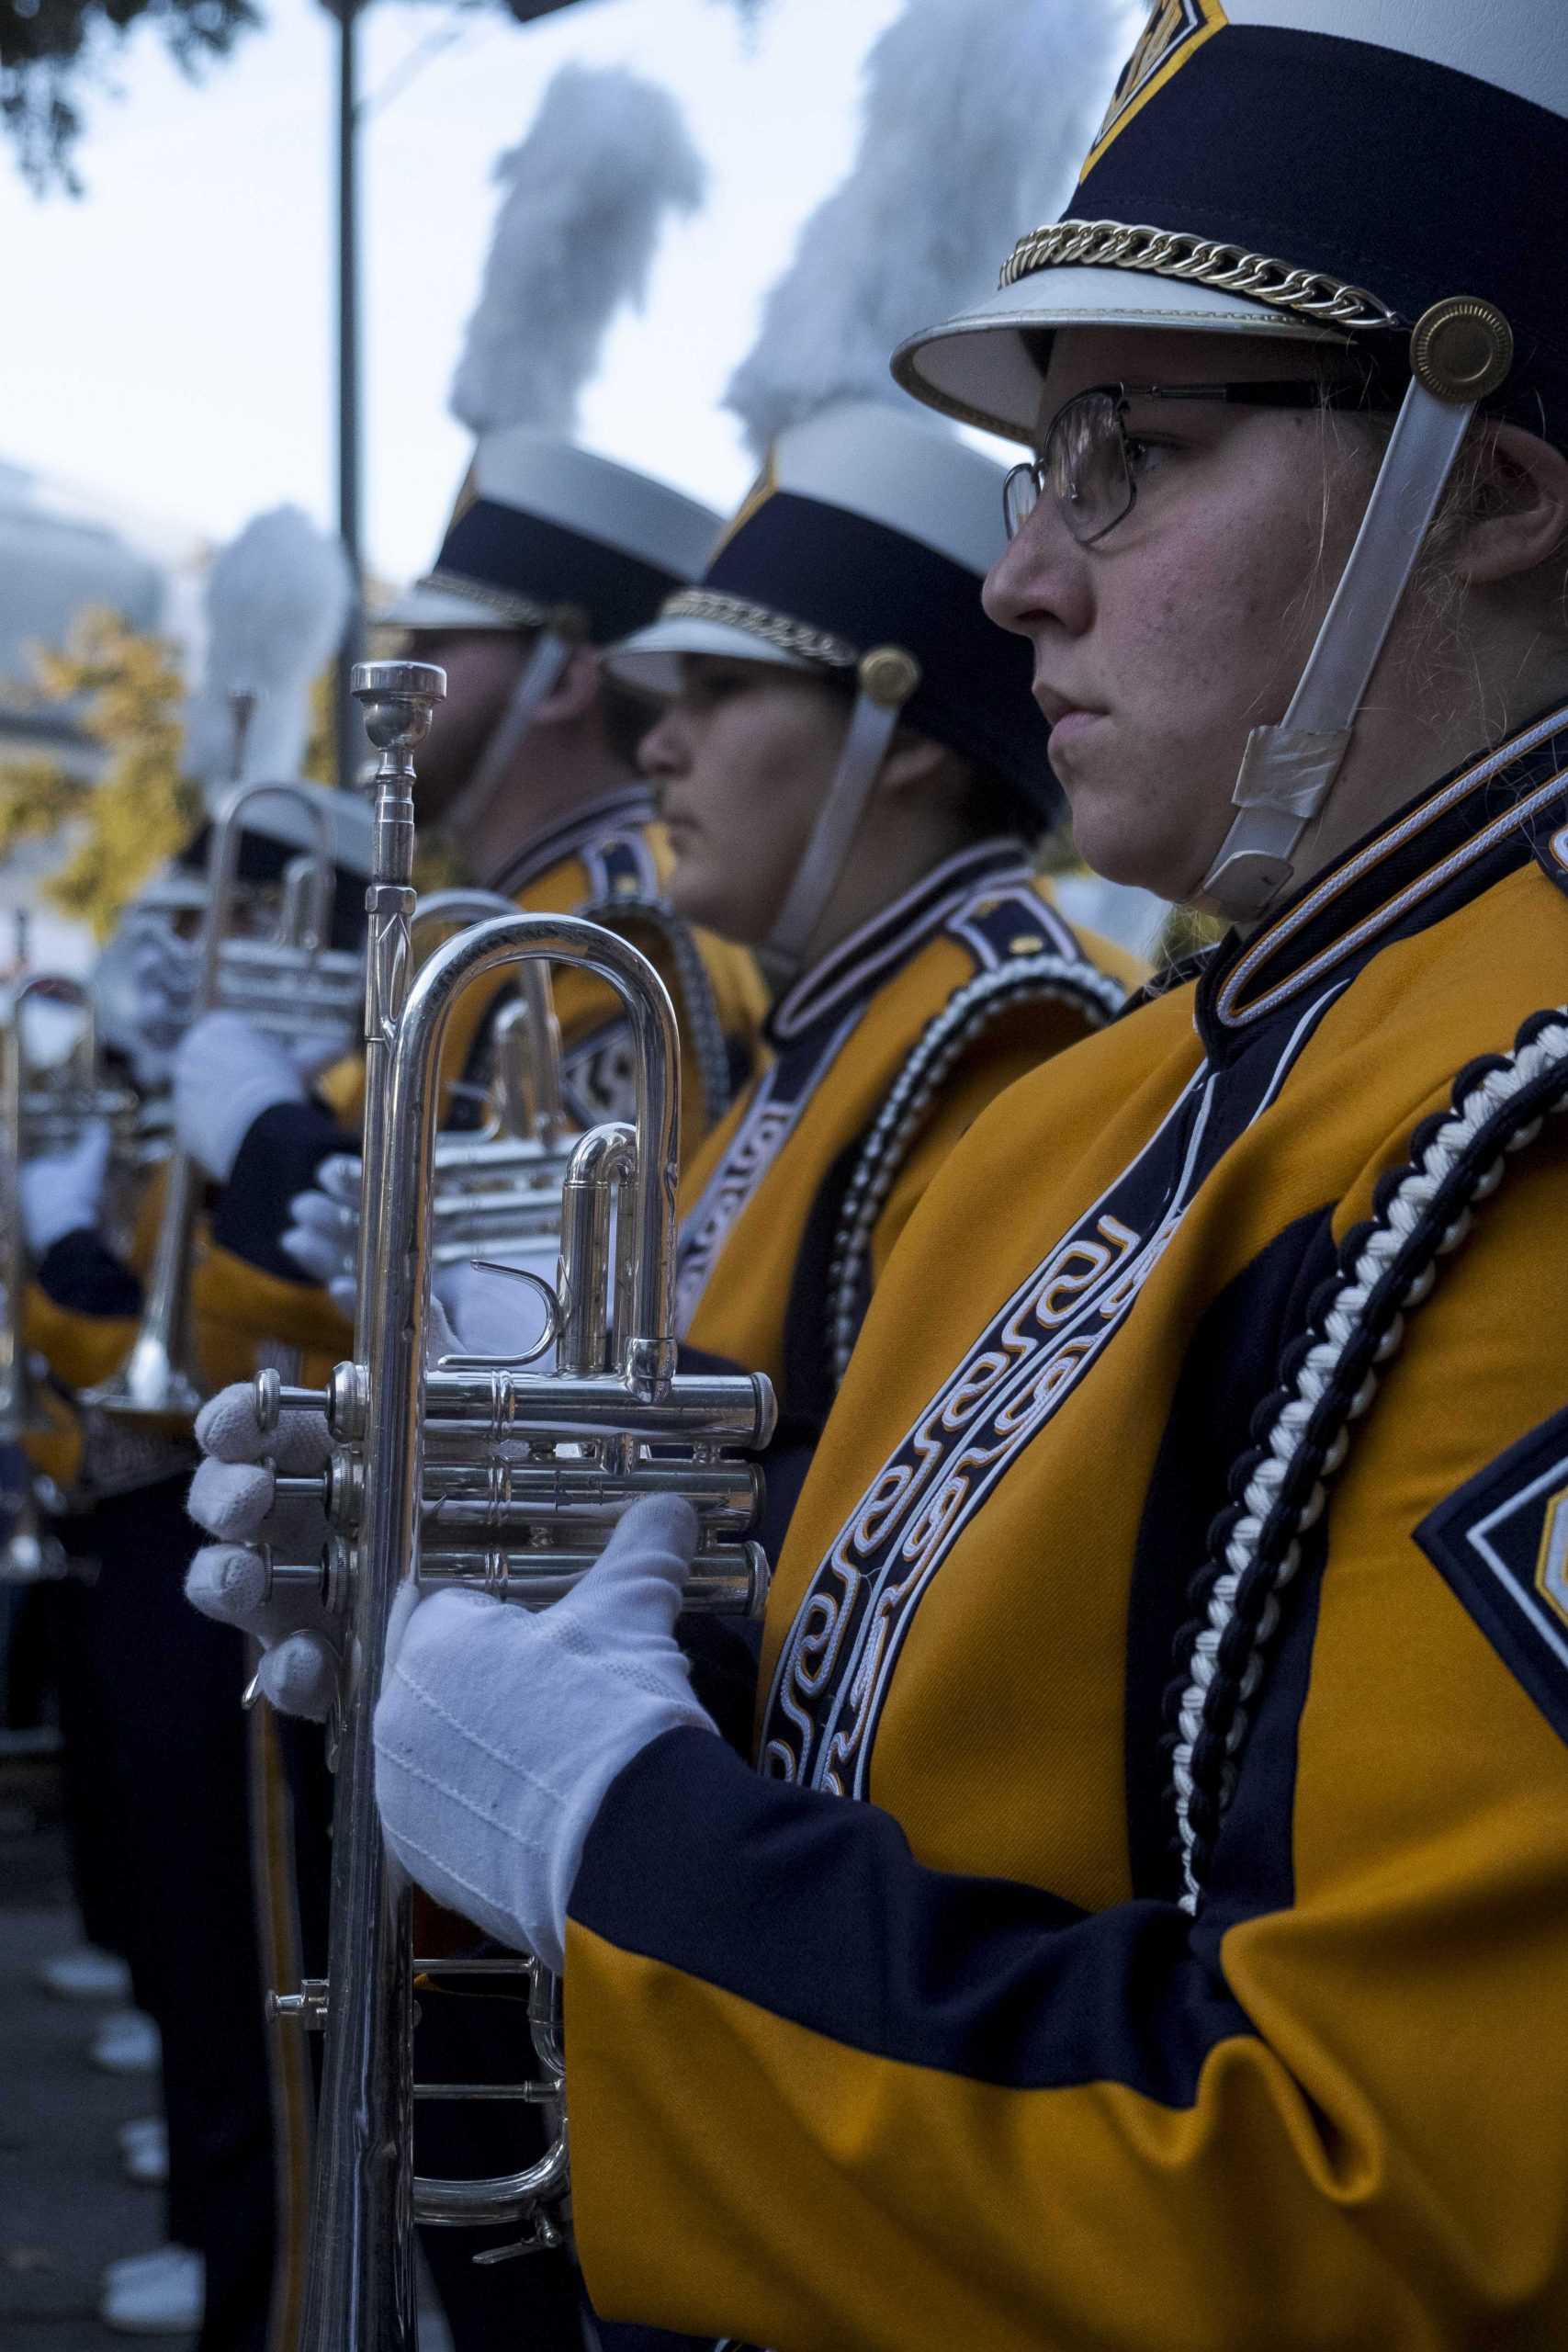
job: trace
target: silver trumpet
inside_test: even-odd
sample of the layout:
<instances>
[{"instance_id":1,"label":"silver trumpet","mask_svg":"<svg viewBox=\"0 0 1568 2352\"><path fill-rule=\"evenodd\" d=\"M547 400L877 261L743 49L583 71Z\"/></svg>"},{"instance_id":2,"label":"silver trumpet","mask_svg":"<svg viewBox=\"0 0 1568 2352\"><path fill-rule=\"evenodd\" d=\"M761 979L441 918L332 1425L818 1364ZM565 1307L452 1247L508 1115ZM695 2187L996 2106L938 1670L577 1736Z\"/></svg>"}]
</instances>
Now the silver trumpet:
<instances>
[{"instance_id":1,"label":"silver trumpet","mask_svg":"<svg viewBox=\"0 0 1568 2352\"><path fill-rule=\"evenodd\" d=\"M6 1499L12 1508L9 1531L0 1549L0 1583L29 1583L66 1575L66 1552L43 1523L39 1483L26 1464L25 1442L49 1427L39 1414L35 1368L23 1337L29 1265L21 1215L19 1176L24 1159L72 1148L92 1119L109 1125L112 1148L121 1166L135 1146L137 1102L132 1091L106 1080L100 1067L91 997L78 982L62 976L35 975L21 982L0 1005L0 1228L4 1241L4 1314L0 1316L0 1443L15 1450L19 1485ZM25 1015L34 1001L68 1005L81 1013L82 1028L68 1056L56 1065L39 1065L28 1057Z\"/></svg>"},{"instance_id":2,"label":"silver trumpet","mask_svg":"<svg viewBox=\"0 0 1568 2352\"><path fill-rule=\"evenodd\" d=\"M424 1962L444 1974L525 1973L543 2082L502 2087L413 2085L412 1897L388 1868L375 1804L371 1726L394 1600L410 1586L465 1585L537 1607L558 1599L589 1568L624 1500L676 1485L696 1506L704 1531L687 1596L693 1605L755 1612L767 1583L763 1556L743 1535L758 1497L757 1473L729 1453L766 1442L774 1409L765 1379L679 1374L671 1320L679 1061L674 1015L661 981L637 949L578 919L511 915L468 929L438 950L410 985L412 747L423 737L445 679L427 664L360 666L353 682L382 759L378 775L366 1023L365 1181L354 1361L338 1365L325 1392L290 1388L263 1373L256 1388L264 1427L287 1408L326 1412L336 1444L322 1494L331 1518L325 1563L270 1562L275 1584L317 1583L343 1625L329 1975L273 2000L274 2013L326 2030L303 2352L405 2352L415 2344L412 2222L521 2225L519 2251L561 2244L569 2184L558 1987L535 1959ZM441 1044L451 1009L467 989L545 960L584 966L616 991L634 1034L637 1075L636 1123L592 1130L573 1147L562 1194L559 1274L544 1341L515 1360L451 1357L425 1372ZM482 2180L414 2179L411 2164L414 2097L525 2097L546 2109L553 2136L546 2155L522 2172ZM526 1367L553 1339L558 1368L536 1374Z\"/></svg>"},{"instance_id":3,"label":"silver trumpet","mask_svg":"<svg viewBox=\"0 0 1568 2352\"><path fill-rule=\"evenodd\" d=\"M227 795L215 820L209 849L195 1007L197 1015L220 1008L244 1012L292 1043L341 1035L358 1011L364 962L327 946L333 877L333 846L325 813L298 785L259 782L237 786ZM205 1398L189 1331L189 1288L194 1235L203 1186L202 1173L188 1155L175 1149L167 1158L164 1204L139 1329L126 1363L113 1378L85 1395L83 1401L122 1421L164 1426L191 1422ZM247 942L233 935L239 896L239 862L246 810L264 795L289 799L304 809L316 839L314 850L292 863L285 885L281 936L269 941Z\"/></svg>"}]
</instances>

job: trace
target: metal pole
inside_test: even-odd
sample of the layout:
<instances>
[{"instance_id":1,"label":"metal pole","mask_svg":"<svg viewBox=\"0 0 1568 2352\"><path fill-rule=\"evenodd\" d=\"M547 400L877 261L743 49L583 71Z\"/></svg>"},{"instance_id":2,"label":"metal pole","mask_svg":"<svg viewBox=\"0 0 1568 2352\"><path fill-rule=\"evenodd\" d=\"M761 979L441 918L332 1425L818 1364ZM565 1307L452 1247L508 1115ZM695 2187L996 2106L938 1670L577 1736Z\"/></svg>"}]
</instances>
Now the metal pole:
<instances>
[{"instance_id":1,"label":"metal pole","mask_svg":"<svg viewBox=\"0 0 1568 2352\"><path fill-rule=\"evenodd\" d=\"M338 356L337 457L340 535L352 569L354 593L335 669L334 725L337 780L344 787L352 784L363 754L362 727L350 685L352 667L363 658L364 618L361 533L357 166L357 18L365 0L325 0L339 27L337 146L337 336Z\"/></svg>"}]
</instances>

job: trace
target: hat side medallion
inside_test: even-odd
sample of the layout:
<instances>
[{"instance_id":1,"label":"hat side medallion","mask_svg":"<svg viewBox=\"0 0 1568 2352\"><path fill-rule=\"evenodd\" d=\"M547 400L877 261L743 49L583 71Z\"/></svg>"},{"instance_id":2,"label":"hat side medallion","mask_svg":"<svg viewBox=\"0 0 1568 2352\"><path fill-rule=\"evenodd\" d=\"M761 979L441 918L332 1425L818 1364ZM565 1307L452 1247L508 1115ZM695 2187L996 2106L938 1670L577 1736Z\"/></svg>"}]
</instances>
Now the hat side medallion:
<instances>
[{"instance_id":1,"label":"hat side medallion","mask_svg":"<svg viewBox=\"0 0 1568 2352\"><path fill-rule=\"evenodd\" d=\"M1416 324L1411 342L1411 371L1427 390L1444 402L1474 404L1498 390L1511 370L1515 339L1506 316L1494 305L1479 298L1452 297L1432 305Z\"/></svg>"}]
</instances>

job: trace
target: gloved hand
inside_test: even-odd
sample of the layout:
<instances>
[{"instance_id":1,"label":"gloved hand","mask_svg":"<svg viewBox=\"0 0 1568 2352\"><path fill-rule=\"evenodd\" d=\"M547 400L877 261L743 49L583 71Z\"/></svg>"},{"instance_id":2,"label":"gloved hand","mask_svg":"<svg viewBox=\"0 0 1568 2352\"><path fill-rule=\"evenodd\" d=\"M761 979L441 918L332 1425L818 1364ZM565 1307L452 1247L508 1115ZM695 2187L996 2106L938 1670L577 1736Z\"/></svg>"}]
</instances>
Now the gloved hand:
<instances>
[{"instance_id":1,"label":"gloved hand","mask_svg":"<svg viewBox=\"0 0 1568 2352\"><path fill-rule=\"evenodd\" d=\"M186 1033L175 1057L173 1095L177 1144L217 1181L227 1182L249 1128L259 1116L278 1104L306 1100L305 1082L288 1049L235 1012L215 1012L201 1015Z\"/></svg>"},{"instance_id":2,"label":"gloved hand","mask_svg":"<svg viewBox=\"0 0 1568 2352\"><path fill-rule=\"evenodd\" d=\"M288 1204L292 1224L280 1235L279 1247L326 1289L342 1313L354 1316L363 1164L356 1155L335 1154L324 1159L316 1170L316 1186L294 1197Z\"/></svg>"},{"instance_id":3,"label":"gloved hand","mask_svg":"<svg viewBox=\"0 0 1568 2352\"><path fill-rule=\"evenodd\" d=\"M447 1591L423 1600L407 1618L374 1717L378 1802L389 1849L410 1875L440 1902L561 1971L569 1900L587 1834L607 1789L627 1763L663 1732L688 1724L716 1728L691 1690L686 1662L671 1634L698 1529L691 1507L678 1497L645 1498L626 1511L598 1563L567 1599L536 1615L481 1595Z\"/></svg>"},{"instance_id":4,"label":"gloved hand","mask_svg":"<svg viewBox=\"0 0 1568 2352\"><path fill-rule=\"evenodd\" d=\"M17 1177L22 1229L28 1250L36 1263L56 1241L75 1231L98 1228L106 1186L110 1142L109 1127L104 1120L88 1121L77 1143L67 1150L23 1161Z\"/></svg>"},{"instance_id":5,"label":"gloved hand","mask_svg":"<svg viewBox=\"0 0 1568 2352\"><path fill-rule=\"evenodd\" d=\"M259 1686L279 1712L323 1720L330 1708L339 1669L333 1622L315 1595L295 1591L266 1600L263 1561L252 1545L265 1542L288 1559L315 1559L321 1549L326 1525L321 1506L288 1499L275 1510L274 1475L264 1455L288 1475L323 1469L333 1446L324 1416L284 1412L276 1430L264 1434L257 1422L252 1384L242 1383L224 1388L204 1407L196 1422L196 1436L206 1456L194 1476L187 1507L194 1521L220 1541L197 1551L186 1575L186 1596L203 1614L238 1627L261 1642L265 1653L258 1674Z\"/></svg>"}]
</instances>

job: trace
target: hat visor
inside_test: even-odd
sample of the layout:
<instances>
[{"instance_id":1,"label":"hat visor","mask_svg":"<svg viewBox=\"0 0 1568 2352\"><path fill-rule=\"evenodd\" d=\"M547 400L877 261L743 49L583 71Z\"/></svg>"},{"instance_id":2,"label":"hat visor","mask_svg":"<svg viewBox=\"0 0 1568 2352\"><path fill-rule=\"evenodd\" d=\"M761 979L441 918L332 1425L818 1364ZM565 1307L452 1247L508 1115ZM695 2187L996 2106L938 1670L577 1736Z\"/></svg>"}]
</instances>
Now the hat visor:
<instances>
[{"instance_id":1,"label":"hat visor","mask_svg":"<svg viewBox=\"0 0 1568 2352\"><path fill-rule=\"evenodd\" d=\"M373 616L372 626L421 630L481 630L515 631L526 624L508 616L477 596L471 599L447 587L416 582Z\"/></svg>"},{"instance_id":2,"label":"hat visor","mask_svg":"<svg viewBox=\"0 0 1568 2352\"><path fill-rule=\"evenodd\" d=\"M1312 320L1196 283L1138 271L1067 266L1037 271L970 310L906 341L894 355L891 370L898 383L920 401L964 423L1016 441L1032 442L1040 425L1042 353L1024 340L1067 327L1104 327L1255 334L1293 344L1344 344L1348 337Z\"/></svg>"},{"instance_id":3,"label":"hat visor","mask_svg":"<svg viewBox=\"0 0 1568 2352\"><path fill-rule=\"evenodd\" d=\"M607 650L600 659L612 679L634 691L662 697L673 696L682 688L681 656L703 655L742 660L818 674L818 665L785 650L736 625L692 617L660 619Z\"/></svg>"}]
</instances>

